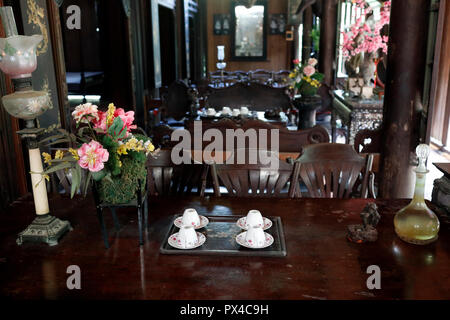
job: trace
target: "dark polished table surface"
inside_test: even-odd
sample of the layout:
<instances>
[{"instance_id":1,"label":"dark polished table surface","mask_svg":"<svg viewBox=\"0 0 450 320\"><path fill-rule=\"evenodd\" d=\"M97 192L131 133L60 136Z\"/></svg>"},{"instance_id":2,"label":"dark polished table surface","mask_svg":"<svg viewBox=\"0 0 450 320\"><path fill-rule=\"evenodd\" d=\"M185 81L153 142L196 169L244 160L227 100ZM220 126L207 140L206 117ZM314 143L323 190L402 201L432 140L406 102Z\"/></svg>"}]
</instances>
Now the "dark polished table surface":
<instances>
[{"instance_id":1,"label":"dark polished table surface","mask_svg":"<svg viewBox=\"0 0 450 320\"><path fill-rule=\"evenodd\" d=\"M15 298L44 298L51 299L76 297L95 299L450 299L450 232L448 219L441 217L441 229L438 242L427 246L415 246L403 242L395 236L393 225L394 213L409 202L406 200L376 200L382 218L378 228L380 237L376 243L357 244L346 241L346 228L348 224L360 223L359 214L369 200L355 199L345 200L323 199L266 199L198 198L194 197L152 199L149 204L150 229L143 247L139 247L136 214L131 208L118 212L122 228L116 234L110 214L106 214L111 246L108 251L104 248L92 198L73 200L56 196L49 200L54 215L72 222L74 229L63 238L58 246L50 247L43 244L26 243L20 247L15 244L16 235L32 220L34 209L30 198L16 202L12 208L0 213L0 296ZM196 208L200 214L215 215L245 215L249 209L259 209L265 216L281 216L286 239L287 257L243 257L164 255L159 253L159 249L174 214L180 214L188 207ZM66 286L67 275L66 270L69 265L78 265L81 270L81 290L68 290ZM368 278L367 267L377 264L381 271L381 289L368 290L366 283Z\"/></svg>"}]
</instances>

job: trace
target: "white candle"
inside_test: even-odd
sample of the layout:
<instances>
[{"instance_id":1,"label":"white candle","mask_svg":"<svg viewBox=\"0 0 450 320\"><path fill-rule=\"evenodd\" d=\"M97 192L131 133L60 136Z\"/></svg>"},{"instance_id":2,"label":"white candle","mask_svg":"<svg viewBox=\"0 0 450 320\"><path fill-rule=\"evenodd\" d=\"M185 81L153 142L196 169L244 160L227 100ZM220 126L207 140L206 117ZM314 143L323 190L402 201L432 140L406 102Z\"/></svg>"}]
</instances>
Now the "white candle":
<instances>
[{"instance_id":1,"label":"white candle","mask_svg":"<svg viewBox=\"0 0 450 320\"><path fill-rule=\"evenodd\" d=\"M217 45L218 55L218 60L220 61L224 60L225 56L224 50L224 46L223 45L219 45L218 47Z\"/></svg>"},{"instance_id":2,"label":"white candle","mask_svg":"<svg viewBox=\"0 0 450 320\"><path fill-rule=\"evenodd\" d=\"M35 206L36 214L41 215L49 213L49 209L45 178L39 173L43 172L43 167L39 148L34 149L29 149L30 165L30 171L35 172L31 174L31 178L33 194Z\"/></svg>"}]
</instances>

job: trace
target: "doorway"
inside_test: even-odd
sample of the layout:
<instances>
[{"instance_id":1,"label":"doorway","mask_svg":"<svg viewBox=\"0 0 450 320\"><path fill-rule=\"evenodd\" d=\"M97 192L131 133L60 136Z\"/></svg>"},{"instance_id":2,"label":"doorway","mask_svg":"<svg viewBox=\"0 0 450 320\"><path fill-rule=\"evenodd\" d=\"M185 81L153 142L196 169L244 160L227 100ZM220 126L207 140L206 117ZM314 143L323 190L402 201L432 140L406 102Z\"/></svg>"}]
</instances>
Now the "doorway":
<instances>
[{"instance_id":1,"label":"doorway","mask_svg":"<svg viewBox=\"0 0 450 320\"><path fill-rule=\"evenodd\" d=\"M175 21L174 10L173 10L159 4L159 20L160 26L159 30L160 34L160 44L161 66L162 86L167 87L176 80L177 76L176 64L177 58L176 44L175 31Z\"/></svg>"}]
</instances>

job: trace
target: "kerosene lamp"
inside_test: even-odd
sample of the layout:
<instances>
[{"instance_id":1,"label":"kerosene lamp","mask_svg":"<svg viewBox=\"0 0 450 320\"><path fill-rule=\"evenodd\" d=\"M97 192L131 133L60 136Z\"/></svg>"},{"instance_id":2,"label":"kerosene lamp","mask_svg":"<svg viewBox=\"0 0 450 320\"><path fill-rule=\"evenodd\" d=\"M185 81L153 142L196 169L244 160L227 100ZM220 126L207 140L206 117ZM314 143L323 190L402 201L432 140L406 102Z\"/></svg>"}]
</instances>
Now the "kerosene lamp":
<instances>
[{"instance_id":1,"label":"kerosene lamp","mask_svg":"<svg viewBox=\"0 0 450 320\"><path fill-rule=\"evenodd\" d=\"M425 144L420 144L416 149L416 154L419 161L419 166L415 169L416 177L416 181L414 195L410 204L396 213L394 220L395 231L399 238L409 243L423 245L431 243L437 240L440 224L438 219L434 212L429 209L424 200L424 191L426 178L426 174L429 172L426 167L426 161L430 152L430 147Z\"/></svg>"},{"instance_id":2,"label":"kerosene lamp","mask_svg":"<svg viewBox=\"0 0 450 320\"><path fill-rule=\"evenodd\" d=\"M56 246L60 237L67 231L72 229L70 223L50 215L45 181L43 181L43 168L41 156L38 144L38 138L45 130L41 128L36 128L35 119L46 111L49 107L50 100L47 91L33 91L31 73L37 69L37 56L36 52L37 46L43 39L43 35L22 36L18 34L13 13L12 7L0 7L0 15L7 38L0 38L0 69L12 79L15 92L2 97L3 106L11 116L25 120L25 128L17 132L26 141L29 152L30 170L33 195L37 217L25 230L18 235L17 242L20 246L24 241L41 242Z\"/></svg>"}]
</instances>

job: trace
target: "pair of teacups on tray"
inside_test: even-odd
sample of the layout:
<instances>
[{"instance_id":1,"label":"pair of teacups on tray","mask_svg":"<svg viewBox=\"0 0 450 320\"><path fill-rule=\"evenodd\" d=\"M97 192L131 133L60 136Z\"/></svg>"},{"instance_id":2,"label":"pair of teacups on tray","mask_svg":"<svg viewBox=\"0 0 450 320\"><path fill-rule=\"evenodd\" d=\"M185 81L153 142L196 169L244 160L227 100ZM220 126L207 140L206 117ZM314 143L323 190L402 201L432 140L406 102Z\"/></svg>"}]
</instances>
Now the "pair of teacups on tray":
<instances>
[{"instance_id":1,"label":"pair of teacups on tray","mask_svg":"<svg viewBox=\"0 0 450 320\"><path fill-rule=\"evenodd\" d=\"M199 247L205 243L206 239L205 235L195 230L203 228L209 223L208 218L198 214L195 209L185 209L183 216L179 217L174 220L174 225L180 229L179 231L168 238L168 243L173 247L179 249L193 249ZM241 218L236 222L237 226L246 231L241 233L236 236L236 242L242 246L253 249L262 249L268 247L273 244L274 240L272 236L264 231L268 229L272 226L272 222L270 219L263 217L258 210L250 210L246 217Z\"/></svg>"}]
</instances>

